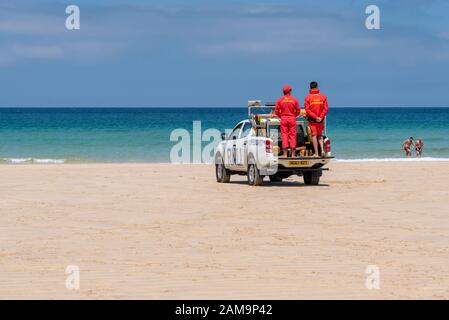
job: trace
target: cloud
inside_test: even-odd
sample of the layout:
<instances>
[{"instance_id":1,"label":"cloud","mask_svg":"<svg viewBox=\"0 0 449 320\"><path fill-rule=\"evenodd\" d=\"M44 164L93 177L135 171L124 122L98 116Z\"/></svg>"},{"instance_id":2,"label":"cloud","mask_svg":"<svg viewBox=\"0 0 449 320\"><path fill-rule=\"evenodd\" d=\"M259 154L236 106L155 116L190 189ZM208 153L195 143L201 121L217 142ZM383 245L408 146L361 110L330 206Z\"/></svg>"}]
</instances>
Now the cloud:
<instances>
[{"instance_id":1,"label":"cloud","mask_svg":"<svg viewBox=\"0 0 449 320\"><path fill-rule=\"evenodd\" d=\"M275 53L280 54L335 52L356 49L366 49L373 48L379 43L378 39L367 36L361 31L355 32L347 25L331 18L322 18L318 20L314 17L306 18L301 16L282 18L272 16L265 17L249 18L234 19L227 28L224 22L208 29L210 33L209 37L197 45L198 53L205 54L256 54L267 55ZM219 41L212 35L220 32L221 37ZM266 9L262 12L267 13Z\"/></svg>"},{"instance_id":2,"label":"cloud","mask_svg":"<svg viewBox=\"0 0 449 320\"><path fill-rule=\"evenodd\" d=\"M247 55L264 56L309 53L324 55L331 53L335 56L361 55L370 56L374 59L385 55L385 50L389 50L388 59L413 62L425 59L449 59L442 51L447 50L447 32L440 32L437 36L433 30L419 29L409 24L401 25L388 20L389 15L383 10L382 31L367 31L364 26L365 10L356 10L348 3L337 10L324 1L320 4L308 4L298 5L293 3L259 4L238 3L228 4L171 4L151 4L95 5L95 3L81 3L81 31L69 31L65 29L65 6L44 2L39 7L29 1L20 1L16 4L3 5L0 14L0 33L4 36L0 42L0 63L4 65L33 60L91 62L99 59L118 58L132 52L142 53L174 50L203 57ZM385 5L385 10L390 14L398 8ZM424 9L417 7L416 12Z\"/></svg>"},{"instance_id":3,"label":"cloud","mask_svg":"<svg viewBox=\"0 0 449 320\"><path fill-rule=\"evenodd\" d=\"M449 32L443 32L438 34L437 33L437 37L438 37L445 40L449 40Z\"/></svg>"},{"instance_id":4,"label":"cloud","mask_svg":"<svg viewBox=\"0 0 449 320\"><path fill-rule=\"evenodd\" d=\"M63 55L63 51L61 47L53 45L46 46L38 45L32 45L14 44L10 46L0 48L0 64L7 64L18 60L27 59L50 59L61 58Z\"/></svg>"},{"instance_id":5,"label":"cloud","mask_svg":"<svg viewBox=\"0 0 449 320\"><path fill-rule=\"evenodd\" d=\"M24 44L18 43L2 46L0 46L0 66L13 65L21 62L38 61L68 61L80 63L94 63L118 55L118 46L115 46L108 43L76 41L78 42L69 42L45 45L37 44Z\"/></svg>"},{"instance_id":6,"label":"cloud","mask_svg":"<svg viewBox=\"0 0 449 320\"><path fill-rule=\"evenodd\" d=\"M0 33L6 34L25 35L54 35L61 34L65 31L61 27L64 17L57 17L36 13L23 13L12 10L14 11L4 12L0 16Z\"/></svg>"},{"instance_id":7,"label":"cloud","mask_svg":"<svg viewBox=\"0 0 449 320\"><path fill-rule=\"evenodd\" d=\"M14 65L23 62L38 61L58 61L91 63L118 56L125 47L123 34L121 39L115 39L116 30L108 25L103 25L101 20L86 19L86 23L82 26L81 30L66 30L65 21L67 17L65 13L65 6L51 4L44 2L38 7L27 1L20 1L16 4L3 3L0 12L0 33L2 37L0 41L0 66ZM104 15L99 12L102 18L107 18L108 14Z\"/></svg>"}]
</instances>

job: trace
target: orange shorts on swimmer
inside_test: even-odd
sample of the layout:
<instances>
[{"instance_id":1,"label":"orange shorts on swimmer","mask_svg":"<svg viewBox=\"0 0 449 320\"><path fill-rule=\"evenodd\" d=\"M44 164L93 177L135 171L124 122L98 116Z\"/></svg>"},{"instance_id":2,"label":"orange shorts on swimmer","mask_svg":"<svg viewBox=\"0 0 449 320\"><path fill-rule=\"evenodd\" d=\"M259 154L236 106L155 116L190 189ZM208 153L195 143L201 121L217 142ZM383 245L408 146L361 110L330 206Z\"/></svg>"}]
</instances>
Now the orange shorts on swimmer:
<instances>
[{"instance_id":1,"label":"orange shorts on swimmer","mask_svg":"<svg viewBox=\"0 0 449 320\"><path fill-rule=\"evenodd\" d=\"M309 122L309 126L311 131L311 135L314 136L321 136L323 131L324 127L323 123L321 123Z\"/></svg>"}]
</instances>

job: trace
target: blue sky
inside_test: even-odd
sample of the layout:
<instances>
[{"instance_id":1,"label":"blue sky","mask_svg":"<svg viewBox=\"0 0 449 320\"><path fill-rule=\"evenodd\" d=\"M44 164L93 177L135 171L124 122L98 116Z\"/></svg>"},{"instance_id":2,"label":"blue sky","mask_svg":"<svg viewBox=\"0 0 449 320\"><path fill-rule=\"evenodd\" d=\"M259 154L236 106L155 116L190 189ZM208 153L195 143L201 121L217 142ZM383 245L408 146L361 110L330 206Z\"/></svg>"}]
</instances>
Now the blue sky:
<instances>
[{"instance_id":1,"label":"blue sky","mask_svg":"<svg viewBox=\"0 0 449 320\"><path fill-rule=\"evenodd\" d=\"M245 106L248 99L275 100L284 84L292 85L296 96L303 101L309 81L318 80L323 91L328 94L331 106L449 106L449 2L442 0L419 0L261 1L212 1L76 0L66 1L0 0L0 107L213 107ZM76 3L81 9L81 30L69 31L65 29L65 6ZM365 25L367 4L377 4L381 11L381 30L366 30Z\"/></svg>"}]
</instances>

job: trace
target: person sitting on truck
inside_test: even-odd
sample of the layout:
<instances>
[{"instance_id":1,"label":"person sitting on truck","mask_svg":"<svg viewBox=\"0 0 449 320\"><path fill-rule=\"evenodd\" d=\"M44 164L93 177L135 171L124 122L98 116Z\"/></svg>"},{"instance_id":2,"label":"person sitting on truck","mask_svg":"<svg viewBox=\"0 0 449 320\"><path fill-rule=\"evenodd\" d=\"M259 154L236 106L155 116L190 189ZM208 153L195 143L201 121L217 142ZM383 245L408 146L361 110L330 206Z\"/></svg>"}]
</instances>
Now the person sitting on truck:
<instances>
[{"instance_id":1,"label":"person sitting on truck","mask_svg":"<svg viewBox=\"0 0 449 320\"><path fill-rule=\"evenodd\" d=\"M317 81L310 82L310 90L308 95L306 96L304 104L307 115L308 122L311 132L313 148L314 148L314 157L318 157L319 153L318 144L319 144L321 152L321 156L324 156L324 144L322 134L324 127L324 121L326 116L328 112L328 105L327 96L319 91Z\"/></svg>"},{"instance_id":2,"label":"person sitting on truck","mask_svg":"<svg viewBox=\"0 0 449 320\"><path fill-rule=\"evenodd\" d=\"M292 154L292 158L296 156L297 133L296 124L296 119L299 115L301 110L299 103L297 99L291 95L292 88L289 86L285 86L283 89L284 96L281 97L277 100L276 105L274 112L280 119L280 128L282 140L282 147L284 156L288 156L289 147L291 148Z\"/></svg>"}]
</instances>

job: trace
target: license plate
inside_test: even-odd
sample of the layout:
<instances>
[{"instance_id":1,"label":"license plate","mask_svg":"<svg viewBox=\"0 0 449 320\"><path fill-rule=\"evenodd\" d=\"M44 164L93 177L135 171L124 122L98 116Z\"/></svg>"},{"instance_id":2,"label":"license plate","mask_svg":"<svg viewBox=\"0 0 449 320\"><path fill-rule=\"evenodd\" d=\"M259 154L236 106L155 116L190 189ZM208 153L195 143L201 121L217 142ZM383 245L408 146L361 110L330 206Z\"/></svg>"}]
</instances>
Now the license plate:
<instances>
[{"instance_id":1,"label":"license plate","mask_svg":"<svg viewBox=\"0 0 449 320\"><path fill-rule=\"evenodd\" d=\"M309 161L289 161L289 166L307 166L309 165Z\"/></svg>"}]
</instances>

